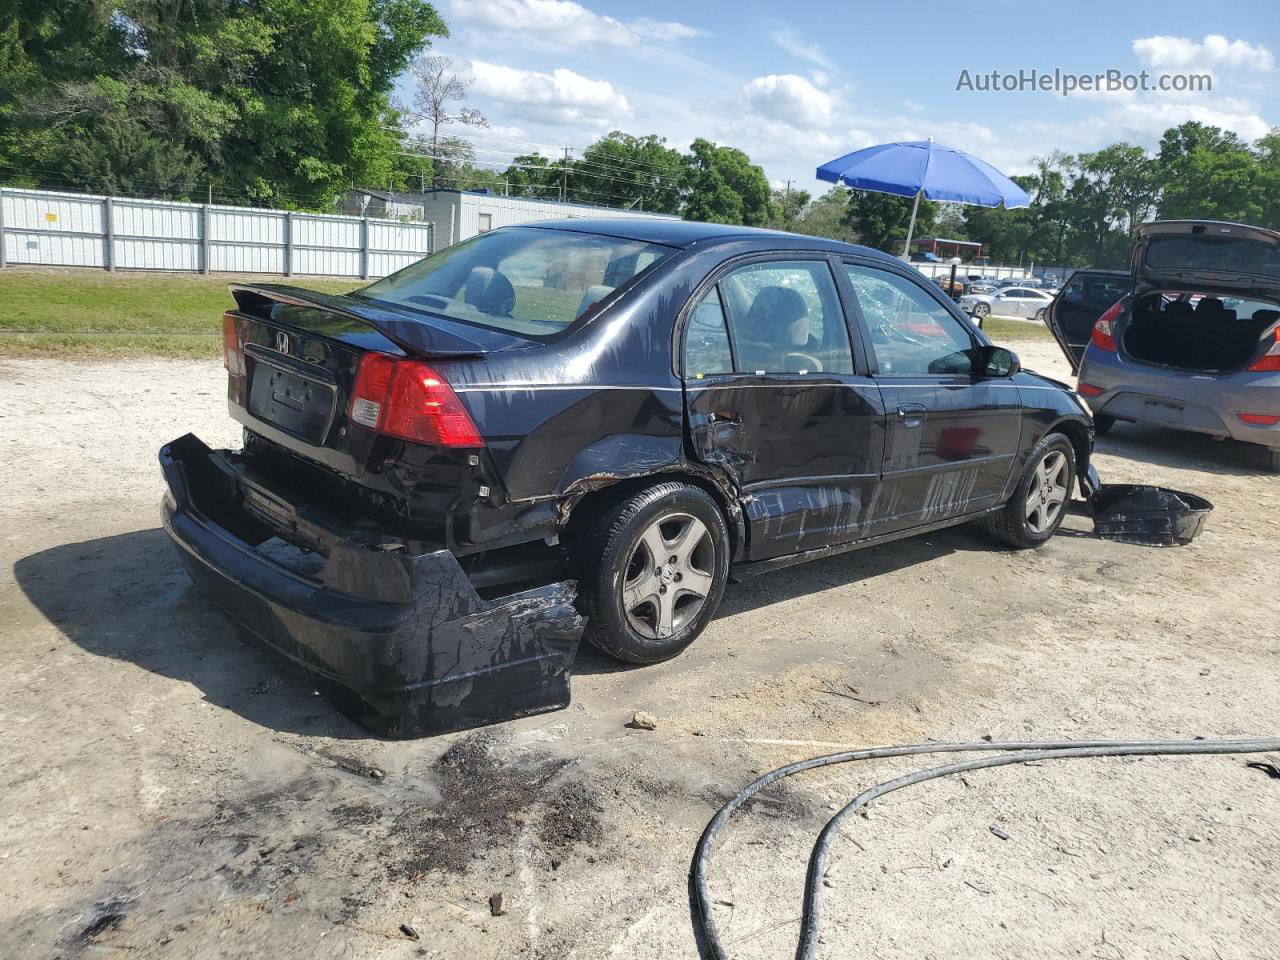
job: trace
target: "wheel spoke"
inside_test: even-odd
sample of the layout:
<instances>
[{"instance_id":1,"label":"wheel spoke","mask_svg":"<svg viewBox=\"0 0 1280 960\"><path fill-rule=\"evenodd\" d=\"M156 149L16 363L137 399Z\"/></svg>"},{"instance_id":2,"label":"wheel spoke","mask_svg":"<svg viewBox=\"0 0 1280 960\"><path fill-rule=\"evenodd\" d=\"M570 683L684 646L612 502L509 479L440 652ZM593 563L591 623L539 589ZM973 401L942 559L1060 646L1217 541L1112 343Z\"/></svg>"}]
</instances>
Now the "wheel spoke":
<instances>
[{"instance_id":1,"label":"wheel spoke","mask_svg":"<svg viewBox=\"0 0 1280 960\"><path fill-rule=\"evenodd\" d=\"M1067 464L1065 456L1061 454L1057 454L1053 466L1048 472L1048 477L1050 485L1055 488L1065 488L1065 481L1062 476L1066 468Z\"/></svg>"},{"instance_id":2,"label":"wheel spoke","mask_svg":"<svg viewBox=\"0 0 1280 960\"><path fill-rule=\"evenodd\" d=\"M659 585L657 578L647 571L635 580L628 583L623 587L623 603L627 612L632 612L647 602L654 602L660 596L658 591Z\"/></svg>"},{"instance_id":3,"label":"wheel spoke","mask_svg":"<svg viewBox=\"0 0 1280 960\"><path fill-rule=\"evenodd\" d=\"M668 546L662 535L659 522L655 522L649 526L641 537L641 541L644 545L648 553L648 562L645 567L648 572L660 567L666 562L668 555Z\"/></svg>"},{"instance_id":4,"label":"wheel spoke","mask_svg":"<svg viewBox=\"0 0 1280 960\"><path fill-rule=\"evenodd\" d=\"M707 534L707 528L701 520L691 517L682 531L671 541L666 544L670 549L670 554L677 558L677 563L683 568L687 567L694 551Z\"/></svg>"},{"instance_id":5,"label":"wheel spoke","mask_svg":"<svg viewBox=\"0 0 1280 960\"><path fill-rule=\"evenodd\" d=\"M656 631L658 637L663 638L671 636L674 632L675 599L676 595L674 590L668 590L664 593L658 594L655 598L655 605L657 610Z\"/></svg>"},{"instance_id":6,"label":"wheel spoke","mask_svg":"<svg viewBox=\"0 0 1280 960\"><path fill-rule=\"evenodd\" d=\"M679 585L681 594L689 594L704 598L710 594L713 583L713 576L693 568L688 568L682 575L682 579Z\"/></svg>"}]
</instances>

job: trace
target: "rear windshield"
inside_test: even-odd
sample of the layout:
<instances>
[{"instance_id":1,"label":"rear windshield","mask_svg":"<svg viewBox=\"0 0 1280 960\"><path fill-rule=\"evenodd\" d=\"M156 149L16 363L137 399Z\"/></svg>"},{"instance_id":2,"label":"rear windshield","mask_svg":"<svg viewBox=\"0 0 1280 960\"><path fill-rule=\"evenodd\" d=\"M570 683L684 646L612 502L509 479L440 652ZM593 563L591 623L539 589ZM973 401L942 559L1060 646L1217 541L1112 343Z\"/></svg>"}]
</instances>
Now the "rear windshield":
<instances>
[{"instance_id":1,"label":"rear windshield","mask_svg":"<svg viewBox=\"0 0 1280 960\"><path fill-rule=\"evenodd\" d=\"M558 230L513 227L492 231L450 247L358 291L357 296L421 310L524 336L541 337L555 335L592 312L607 295L675 252L671 247L617 238Z\"/></svg>"},{"instance_id":2,"label":"rear windshield","mask_svg":"<svg viewBox=\"0 0 1280 960\"><path fill-rule=\"evenodd\" d=\"M1153 270L1199 272L1231 272L1280 279L1280 248L1268 244L1240 238L1197 235L1174 235L1150 237L1145 256L1145 265Z\"/></svg>"}]
</instances>

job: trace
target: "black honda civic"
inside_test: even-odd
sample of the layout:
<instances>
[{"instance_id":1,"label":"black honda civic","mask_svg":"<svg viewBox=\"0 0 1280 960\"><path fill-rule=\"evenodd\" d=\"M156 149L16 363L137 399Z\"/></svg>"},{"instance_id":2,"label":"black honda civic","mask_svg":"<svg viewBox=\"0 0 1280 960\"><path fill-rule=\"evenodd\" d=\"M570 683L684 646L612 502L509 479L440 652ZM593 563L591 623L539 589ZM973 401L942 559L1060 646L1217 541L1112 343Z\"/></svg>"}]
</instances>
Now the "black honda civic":
<instances>
[{"instance_id":1,"label":"black honda civic","mask_svg":"<svg viewBox=\"0 0 1280 960\"><path fill-rule=\"evenodd\" d=\"M296 664L348 715L382 735L413 737L566 706L569 673L581 636L618 659L643 665L676 656L707 627L731 579L959 523L978 520L1008 546L1036 547L1055 534L1076 483L1089 492L1092 419L1069 387L1024 370L912 267L876 251L823 239L732 226L637 218L544 222L489 231L342 297L277 285L236 285L223 328L229 411L245 428L241 450L212 450L190 434L163 447L165 525L192 576L239 625Z\"/></svg>"}]
</instances>

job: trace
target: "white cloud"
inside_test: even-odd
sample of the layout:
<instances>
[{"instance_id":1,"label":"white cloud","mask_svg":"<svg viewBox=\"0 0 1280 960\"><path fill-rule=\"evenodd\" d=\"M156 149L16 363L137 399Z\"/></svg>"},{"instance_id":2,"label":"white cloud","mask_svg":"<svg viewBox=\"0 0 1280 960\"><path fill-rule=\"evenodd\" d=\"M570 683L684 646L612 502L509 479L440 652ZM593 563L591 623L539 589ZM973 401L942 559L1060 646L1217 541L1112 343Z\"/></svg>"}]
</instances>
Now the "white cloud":
<instances>
[{"instance_id":1,"label":"white cloud","mask_svg":"<svg viewBox=\"0 0 1280 960\"><path fill-rule=\"evenodd\" d=\"M513 68L481 61L471 61L470 72L475 81L473 89L476 94L518 106L523 117L540 123L567 125L584 123L599 126L607 125L616 117L630 112L630 106L625 96L618 93L608 81L592 80L565 68L558 68L550 74Z\"/></svg>"},{"instance_id":2,"label":"white cloud","mask_svg":"<svg viewBox=\"0 0 1280 960\"><path fill-rule=\"evenodd\" d=\"M835 70L836 66L832 61L822 50L818 44L804 41L792 30L784 29L773 32L772 38L779 47L796 57L828 70Z\"/></svg>"},{"instance_id":3,"label":"white cloud","mask_svg":"<svg viewBox=\"0 0 1280 960\"><path fill-rule=\"evenodd\" d=\"M456 19L508 35L515 35L547 46L567 48L591 44L619 47L636 47L646 39L670 42L700 35L704 32L679 22L641 18L627 22L596 13L571 0L452 0L451 9Z\"/></svg>"},{"instance_id":4,"label":"white cloud","mask_svg":"<svg viewBox=\"0 0 1280 960\"><path fill-rule=\"evenodd\" d=\"M754 79L742 89L748 101L757 112L763 116L782 121L796 128L821 127L830 124L833 108L833 97L813 85L809 80L794 74L774 74Z\"/></svg>"},{"instance_id":5,"label":"white cloud","mask_svg":"<svg viewBox=\"0 0 1280 960\"><path fill-rule=\"evenodd\" d=\"M1243 40L1228 41L1223 35L1209 34L1200 43L1189 38L1163 35L1138 38L1131 43L1133 51L1143 63L1154 68L1171 69L1217 67L1265 72L1274 68L1274 55L1266 46L1251 44Z\"/></svg>"}]
</instances>

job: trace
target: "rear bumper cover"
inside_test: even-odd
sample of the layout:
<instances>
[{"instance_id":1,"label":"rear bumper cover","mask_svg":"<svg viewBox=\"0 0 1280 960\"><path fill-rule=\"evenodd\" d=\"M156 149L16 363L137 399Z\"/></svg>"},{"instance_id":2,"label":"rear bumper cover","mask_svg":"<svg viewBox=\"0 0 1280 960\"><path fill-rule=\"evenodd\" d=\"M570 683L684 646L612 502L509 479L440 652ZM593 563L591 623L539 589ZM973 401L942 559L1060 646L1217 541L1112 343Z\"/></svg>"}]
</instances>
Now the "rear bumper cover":
<instances>
[{"instance_id":1,"label":"rear bumper cover","mask_svg":"<svg viewBox=\"0 0 1280 960\"><path fill-rule=\"evenodd\" d=\"M1104 390L1100 395L1083 397L1095 415L1103 415L1272 447L1280 447L1280 425L1265 426L1246 423L1239 418L1240 413L1280 414L1280 373L1197 374L1138 364L1111 353L1091 349L1086 351L1079 375L1080 382L1091 384Z\"/></svg>"},{"instance_id":2,"label":"rear bumper cover","mask_svg":"<svg viewBox=\"0 0 1280 960\"><path fill-rule=\"evenodd\" d=\"M336 531L323 566L303 574L255 549L271 532L243 506L244 482L231 459L188 434L162 447L159 460L169 488L163 504L163 523L193 581L242 628L303 669L320 690L346 715L380 736L412 737L457 730L567 707L569 700L569 674L586 621L575 610L576 584L566 580L491 601L481 598L451 552L444 549L414 556L359 530Z\"/></svg>"}]
</instances>

